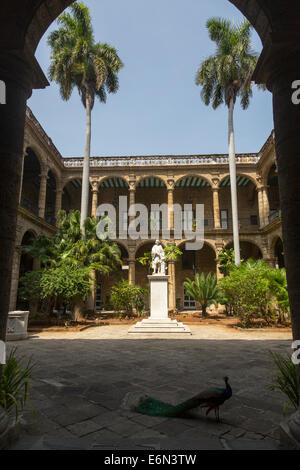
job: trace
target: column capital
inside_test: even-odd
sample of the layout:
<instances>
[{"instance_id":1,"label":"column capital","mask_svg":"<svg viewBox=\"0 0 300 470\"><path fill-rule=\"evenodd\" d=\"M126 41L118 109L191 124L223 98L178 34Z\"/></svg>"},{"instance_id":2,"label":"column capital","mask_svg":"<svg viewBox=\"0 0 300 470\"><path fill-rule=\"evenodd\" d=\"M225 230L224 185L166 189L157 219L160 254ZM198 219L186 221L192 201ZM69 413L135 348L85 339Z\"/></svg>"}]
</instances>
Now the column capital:
<instances>
[{"instance_id":1,"label":"column capital","mask_svg":"<svg viewBox=\"0 0 300 470\"><path fill-rule=\"evenodd\" d=\"M0 51L0 72L2 79L6 82L13 82L24 90L28 99L31 95L33 89L40 89L48 87L49 83L34 55L26 49L20 50L6 51Z\"/></svg>"},{"instance_id":2,"label":"column capital","mask_svg":"<svg viewBox=\"0 0 300 470\"><path fill-rule=\"evenodd\" d=\"M41 168L41 171L39 177L40 175L40 178L48 179L48 176L49 168Z\"/></svg>"},{"instance_id":3,"label":"column capital","mask_svg":"<svg viewBox=\"0 0 300 470\"><path fill-rule=\"evenodd\" d=\"M135 180L131 180L128 182L129 186L129 191L131 192L135 192L136 190L136 182Z\"/></svg>"},{"instance_id":4,"label":"column capital","mask_svg":"<svg viewBox=\"0 0 300 470\"><path fill-rule=\"evenodd\" d=\"M212 186L212 190L214 191L218 191L219 189L220 179L218 178L213 178L212 181L213 185Z\"/></svg>"},{"instance_id":5,"label":"column capital","mask_svg":"<svg viewBox=\"0 0 300 470\"><path fill-rule=\"evenodd\" d=\"M91 180L90 182L92 187L92 191L94 194L94 192L98 193L99 189L99 182L95 180Z\"/></svg>"},{"instance_id":6,"label":"column capital","mask_svg":"<svg viewBox=\"0 0 300 470\"><path fill-rule=\"evenodd\" d=\"M174 191L175 186L175 182L173 178L171 178L167 180L167 187L168 191Z\"/></svg>"}]
</instances>

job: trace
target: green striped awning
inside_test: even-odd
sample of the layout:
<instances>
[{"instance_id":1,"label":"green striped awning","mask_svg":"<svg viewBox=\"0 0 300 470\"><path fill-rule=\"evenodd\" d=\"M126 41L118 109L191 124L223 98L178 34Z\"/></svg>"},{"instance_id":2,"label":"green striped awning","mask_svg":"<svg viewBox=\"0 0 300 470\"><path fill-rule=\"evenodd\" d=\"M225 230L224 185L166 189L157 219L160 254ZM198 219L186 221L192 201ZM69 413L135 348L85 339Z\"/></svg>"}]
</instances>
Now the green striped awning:
<instances>
[{"instance_id":1,"label":"green striped awning","mask_svg":"<svg viewBox=\"0 0 300 470\"><path fill-rule=\"evenodd\" d=\"M176 187L208 187L210 186L208 182L205 180L199 177L186 177L180 180L176 183Z\"/></svg>"},{"instance_id":2,"label":"green striped awning","mask_svg":"<svg viewBox=\"0 0 300 470\"><path fill-rule=\"evenodd\" d=\"M100 188L114 188L112 189L121 188L127 188L129 187L127 183L124 179L120 178L107 178L100 184Z\"/></svg>"},{"instance_id":3,"label":"green striped awning","mask_svg":"<svg viewBox=\"0 0 300 470\"><path fill-rule=\"evenodd\" d=\"M140 181L137 187L140 188L164 188L166 187L163 181L158 178L154 177L149 177Z\"/></svg>"},{"instance_id":4,"label":"green striped awning","mask_svg":"<svg viewBox=\"0 0 300 470\"><path fill-rule=\"evenodd\" d=\"M248 186L251 181L246 177L245 176L237 175L237 186L241 187L245 187ZM226 187L230 186L230 176L228 176L221 182L220 187Z\"/></svg>"}]
</instances>

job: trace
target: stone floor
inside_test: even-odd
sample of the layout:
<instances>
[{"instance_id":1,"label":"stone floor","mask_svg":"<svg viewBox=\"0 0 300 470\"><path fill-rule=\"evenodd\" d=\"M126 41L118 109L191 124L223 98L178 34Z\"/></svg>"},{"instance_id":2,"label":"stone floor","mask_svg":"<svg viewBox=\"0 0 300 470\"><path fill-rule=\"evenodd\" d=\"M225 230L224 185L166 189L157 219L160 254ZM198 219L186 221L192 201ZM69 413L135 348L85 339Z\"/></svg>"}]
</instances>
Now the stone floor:
<instances>
[{"instance_id":1,"label":"stone floor","mask_svg":"<svg viewBox=\"0 0 300 470\"><path fill-rule=\"evenodd\" d=\"M234 449L278 449L278 425L282 419L284 397L279 393L270 391L269 387L274 367L268 351L291 351L291 333L282 331L239 331L234 329L212 326L191 326L192 336L169 335L128 336L126 326L105 326L89 329L80 333L42 333L30 336L28 340L9 343L8 349L16 345L20 354L33 357L36 363L31 399L35 414L28 405L22 419L22 435L11 449ZM172 403L179 403L208 386L223 386L222 376L229 375L234 396L221 407L221 424L216 423L213 415L206 418L201 410L191 412L189 416L179 419L158 418L141 415L131 411L130 406L138 397L147 394Z\"/></svg>"}]
</instances>

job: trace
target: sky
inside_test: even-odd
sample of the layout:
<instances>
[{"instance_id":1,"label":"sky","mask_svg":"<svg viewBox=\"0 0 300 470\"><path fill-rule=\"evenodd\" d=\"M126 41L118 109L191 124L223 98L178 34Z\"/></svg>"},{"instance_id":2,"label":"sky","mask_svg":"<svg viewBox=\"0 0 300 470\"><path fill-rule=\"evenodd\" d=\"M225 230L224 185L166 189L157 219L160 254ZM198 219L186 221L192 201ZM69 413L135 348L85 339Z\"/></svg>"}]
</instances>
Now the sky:
<instances>
[{"instance_id":1,"label":"sky","mask_svg":"<svg viewBox=\"0 0 300 470\"><path fill-rule=\"evenodd\" d=\"M195 74L202 61L215 52L215 45L210 40L205 26L208 18L218 16L239 23L243 18L239 11L227 0L85 0L91 11L94 34L97 41L109 43L116 47L124 66L119 75L120 87L116 94L109 94L106 105L96 101L92 116L92 145L91 152L92 156L175 155L227 153L227 109L224 105L216 110L204 105L200 97L200 87L195 85ZM52 83L46 90L34 90L28 105L63 156L82 156L85 148L85 111L76 88L69 102L62 101L57 84ZM272 104L270 91L260 91L255 88L249 109L244 111L237 104L235 112L236 150L239 153L258 152L273 129ZM48 31L58 28L54 22L39 43L36 56L46 76L50 62L50 49L47 44ZM254 30L252 34L253 49L260 53L262 46L258 36Z\"/></svg>"}]
</instances>

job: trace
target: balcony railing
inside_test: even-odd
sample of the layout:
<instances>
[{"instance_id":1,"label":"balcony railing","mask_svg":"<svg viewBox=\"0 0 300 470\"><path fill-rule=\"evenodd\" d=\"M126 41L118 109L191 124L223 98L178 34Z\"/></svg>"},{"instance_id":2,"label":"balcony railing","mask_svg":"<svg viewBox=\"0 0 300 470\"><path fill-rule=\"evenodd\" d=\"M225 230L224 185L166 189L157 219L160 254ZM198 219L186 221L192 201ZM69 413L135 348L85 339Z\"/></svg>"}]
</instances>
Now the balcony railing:
<instances>
[{"instance_id":1,"label":"balcony railing","mask_svg":"<svg viewBox=\"0 0 300 470\"><path fill-rule=\"evenodd\" d=\"M258 216L256 220L251 220L250 216L247 218L239 218L239 229L244 230L249 230L254 231L258 230L259 227ZM233 219L230 218L221 220L221 228L224 230L232 230L233 228L232 220Z\"/></svg>"},{"instance_id":2,"label":"balcony railing","mask_svg":"<svg viewBox=\"0 0 300 470\"><path fill-rule=\"evenodd\" d=\"M269 218L269 223L271 223L275 220L280 218L281 216L281 210L273 210L275 211L270 211Z\"/></svg>"},{"instance_id":3,"label":"balcony railing","mask_svg":"<svg viewBox=\"0 0 300 470\"><path fill-rule=\"evenodd\" d=\"M94 157L90 159L90 167L93 168L98 167L102 168L129 167L154 167L177 166L193 166L215 164L228 164L229 160L227 155L200 155L198 156L174 156L170 157L166 156L146 157ZM236 163L247 164L254 164L258 162L260 157L256 154L242 154L236 156ZM83 167L83 158L64 158L63 161L65 167L70 168L79 168Z\"/></svg>"}]
</instances>

